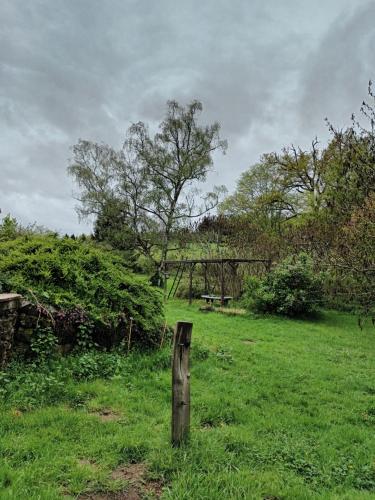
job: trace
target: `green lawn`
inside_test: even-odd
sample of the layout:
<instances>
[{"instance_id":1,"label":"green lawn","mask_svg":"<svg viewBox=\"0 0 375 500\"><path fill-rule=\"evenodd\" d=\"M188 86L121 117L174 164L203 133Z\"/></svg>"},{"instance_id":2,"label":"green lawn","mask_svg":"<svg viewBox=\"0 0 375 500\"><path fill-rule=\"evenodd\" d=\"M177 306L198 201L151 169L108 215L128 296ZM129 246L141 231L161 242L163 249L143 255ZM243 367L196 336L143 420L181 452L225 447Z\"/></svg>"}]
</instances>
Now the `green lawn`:
<instances>
[{"instance_id":1,"label":"green lawn","mask_svg":"<svg viewBox=\"0 0 375 500\"><path fill-rule=\"evenodd\" d=\"M167 305L167 321L193 320L192 361L191 374L192 424L190 445L180 449L170 448L170 385L169 348L147 356L133 355L119 364L114 377L87 381L65 380L61 369L67 361L56 362L50 369L51 382L45 374L46 390L38 395L37 387L17 387L3 376L0 380L4 387L0 415L0 499L127 498L123 493L128 487L128 475L112 474L119 466L126 470L128 464L147 464L136 492L150 498L164 486L162 498L169 499L364 499L375 498L375 330L368 326L360 331L353 316L330 312L313 321L292 320L272 318L262 319L199 312L197 303L190 307L180 300Z\"/></svg>"}]
</instances>

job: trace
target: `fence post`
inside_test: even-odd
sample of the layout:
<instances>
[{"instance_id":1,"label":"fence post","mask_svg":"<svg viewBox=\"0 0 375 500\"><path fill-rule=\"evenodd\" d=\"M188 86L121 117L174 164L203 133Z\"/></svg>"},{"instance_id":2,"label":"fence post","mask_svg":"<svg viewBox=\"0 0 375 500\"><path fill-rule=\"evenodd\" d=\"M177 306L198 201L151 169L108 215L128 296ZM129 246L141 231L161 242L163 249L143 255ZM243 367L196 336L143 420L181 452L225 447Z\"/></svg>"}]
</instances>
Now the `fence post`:
<instances>
[{"instance_id":1,"label":"fence post","mask_svg":"<svg viewBox=\"0 0 375 500\"><path fill-rule=\"evenodd\" d=\"M175 327L173 347L172 370L172 434L171 438L173 446L178 446L187 441L189 436L190 422L190 384L189 361L190 347L193 323L178 321Z\"/></svg>"}]
</instances>

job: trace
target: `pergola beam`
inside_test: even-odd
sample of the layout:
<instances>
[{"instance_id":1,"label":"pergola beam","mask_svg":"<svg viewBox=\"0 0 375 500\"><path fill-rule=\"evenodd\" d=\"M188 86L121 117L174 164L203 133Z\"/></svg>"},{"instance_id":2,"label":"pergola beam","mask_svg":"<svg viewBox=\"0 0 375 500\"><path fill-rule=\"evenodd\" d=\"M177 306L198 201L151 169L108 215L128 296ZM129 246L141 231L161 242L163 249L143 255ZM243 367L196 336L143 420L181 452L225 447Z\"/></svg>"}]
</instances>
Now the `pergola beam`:
<instances>
[{"instance_id":1,"label":"pergola beam","mask_svg":"<svg viewBox=\"0 0 375 500\"><path fill-rule=\"evenodd\" d=\"M217 259L192 259L170 260L165 260L164 263L166 265L176 265L181 263L192 264L207 264L238 263L262 263L267 264L271 261L268 259L254 259L232 258L219 258Z\"/></svg>"}]
</instances>

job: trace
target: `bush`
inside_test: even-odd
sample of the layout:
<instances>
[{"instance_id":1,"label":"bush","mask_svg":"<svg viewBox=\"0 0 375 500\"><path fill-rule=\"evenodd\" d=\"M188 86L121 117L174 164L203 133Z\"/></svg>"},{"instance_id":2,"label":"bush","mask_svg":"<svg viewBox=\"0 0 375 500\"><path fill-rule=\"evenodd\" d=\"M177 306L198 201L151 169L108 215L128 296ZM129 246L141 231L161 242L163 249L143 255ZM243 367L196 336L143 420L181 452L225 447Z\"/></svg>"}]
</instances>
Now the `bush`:
<instances>
[{"instance_id":1,"label":"bush","mask_svg":"<svg viewBox=\"0 0 375 500\"><path fill-rule=\"evenodd\" d=\"M0 241L0 283L2 291L13 291L21 294L39 307L42 312L48 309L53 312L60 335L65 336L65 343L75 343L82 334L79 330L80 325L87 325L86 331L91 331L96 343L108 347L127 336L131 322L132 326L132 345L147 347L159 344L163 321L163 306L160 292L154 289L143 279L132 274L121 257L95 245L89 241L76 240L68 237L62 238L52 235L26 235L7 241ZM66 335L74 336L67 341Z\"/></svg>"},{"instance_id":2,"label":"bush","mask_svg":"<svg viewBox=\"0 0 375 500\"><path fill-rule=\"evenodd\" d=\"M244 297L245 306L251 311L263 313L273 313L290 316L296 316L308 314L316 311L322 304L322 281L321 276L316 274L313 269L312 262L308 255L302 253L295 258L289 257L282 262L262 280L251 278L247 281Z\"/></svg>"}]
</instances>

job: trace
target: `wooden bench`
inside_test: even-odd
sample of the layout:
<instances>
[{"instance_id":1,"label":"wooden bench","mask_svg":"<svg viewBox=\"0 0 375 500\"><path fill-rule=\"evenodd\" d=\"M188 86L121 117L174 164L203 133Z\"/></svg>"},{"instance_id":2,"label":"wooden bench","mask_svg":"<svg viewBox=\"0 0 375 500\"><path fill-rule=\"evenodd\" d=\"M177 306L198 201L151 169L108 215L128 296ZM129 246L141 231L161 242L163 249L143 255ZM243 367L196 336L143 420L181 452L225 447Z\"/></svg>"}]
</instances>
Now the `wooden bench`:
<instances>
[{"instance_id":1,"label":"wooden bench","mask_svg":"<svg viewBox=\"0 0 375 500\"><path fill-rule=\"evenodd\" d=\"M215 301L219 301L222 302L222 305L226 306L233 297L231 296L225 296L223 297L215 295L201 295L201 298L206 300L206 303L211 304L213 305Z\"/></svg>"}]
</instances>

